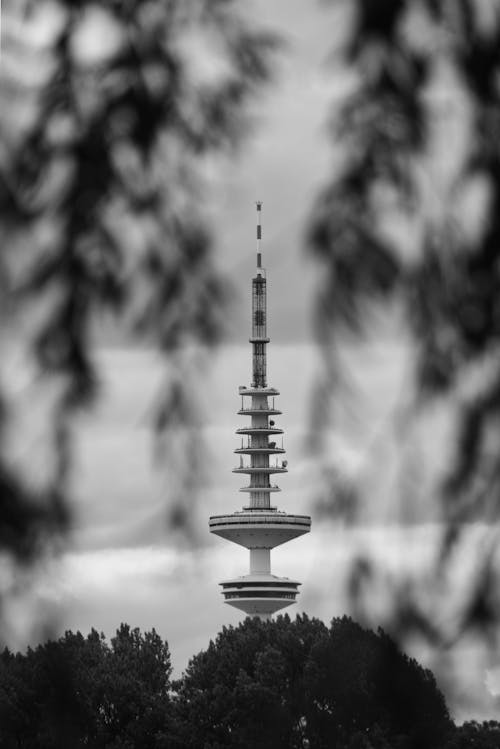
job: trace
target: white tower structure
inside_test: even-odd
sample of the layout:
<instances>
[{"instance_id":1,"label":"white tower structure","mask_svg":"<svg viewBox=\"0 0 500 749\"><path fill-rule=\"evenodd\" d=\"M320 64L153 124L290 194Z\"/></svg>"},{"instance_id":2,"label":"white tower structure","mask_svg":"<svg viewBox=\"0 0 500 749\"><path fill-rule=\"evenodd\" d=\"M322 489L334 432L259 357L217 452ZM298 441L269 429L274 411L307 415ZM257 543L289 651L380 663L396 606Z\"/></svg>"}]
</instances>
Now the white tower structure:
<instances>
[{"instance_id":1,"label":"white tower structure","mask_svg":"<svg viewBox=\"0 0 500 749\"><path fill-rule=\"evenodd\" d=\"M285 577L281 578L270 573L270 550L308 532L312 523L309 516L286 513L271 505L271 495L282 490L270 481L272 475L287 472L287 461L280 458L285 452L281 436L281 447L277 446L276 438L284 432L275 425L275 417L282 413L275 408L275 397L279 395L279 391L267 385L266 348L270 340L267 336L267 289L266 272L262 266L261 243L261 203L257 202L257 267L252 282L252 334L250 340L253 351L253 379L250 387L240 386L241 408L238 413L250 417L250 424L236 431L241 437L241 446L234 451L240 456L239 465L232 472L249 476L249 484L239 490L249 494L249 502L241 511L210 517L209 531L250 550L250 569L249 574L220 583L226 603L242 610L249 615L267 619L275 612L295 602L300 583Z\"/></svg>"}]
</instances>

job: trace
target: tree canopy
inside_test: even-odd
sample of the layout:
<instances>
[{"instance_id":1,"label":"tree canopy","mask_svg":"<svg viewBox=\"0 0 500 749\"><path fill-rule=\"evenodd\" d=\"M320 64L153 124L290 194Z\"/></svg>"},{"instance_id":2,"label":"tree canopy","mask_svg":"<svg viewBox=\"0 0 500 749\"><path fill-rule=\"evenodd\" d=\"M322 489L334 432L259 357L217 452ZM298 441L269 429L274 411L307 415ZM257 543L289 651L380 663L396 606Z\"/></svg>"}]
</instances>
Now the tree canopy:
<instances>
[{"instance_id":1,"label":"tree canopy","mask_svg":"<svg viewBox=\"0 0 500 749\"><path fill-rule=\"evenodd\" d=\"M184 725L189 726L190 737L186 746L229 747L295 747L366 746L381 747L397 738L400 747L439 747L451 724L446 704L431 674L401 652L387 635L366 630L347 617L333 620L329 629L321 621L302 615L292 621L285 615L270 624L247 618L238 628L225 629L206 651L193 658L179 686L179 706Z\"/></svg>"},{"instance_id":2,"label":"tree canopy","mask_svg":"<svg viewBox=\"0 0 500 749\"><path fill-rule=\"evenodd\" d=\"M16 747L54 749L83 746L101 749L140 747L147 749L199 749L268 747L275 749L340 746L382 749L389 745L409 749L441 747L453 727L444 699L431 674L401 652L387 634L365 630L350 619L334 619L329 627L304 615L292 621L287 615L265 623L247 618L239 627L226 627L206 649L193 657L181 678L172 682L169 647L154 630L144 633L123 624L109 643L93 629L88 636L66 632L64 636L21 654L4 651L0 657L0 742L7 749Z\"/></svg>"},{"instance_id":3,"label":"tree canopy","mask_svg":"<svg viewBox=\"0 0 500 749\"><path fill-rule=\"evenodd\" d=\"M496 749L500 744L500 723L496 721L485 721L482 723L475 721L468 721L455 729L446 745L446 749L469 749L469 747L474 747L474 749Z\"/></svg>"},{"instance_id":4,"label":"tree canopy","mask_svg":"<svg viewBox=\"0 0 500 749\"><path fill-rule=\"evenodd\" d=\"M162 746L162 737L169 726L170 703L169 690L171 669L169 648L154 630L144 633L121 624L110 644L94 630L85 638L81 633L66 632L62 638L28 650L25 655L11 653L5 649L0 659L0 736L2 746L53 749L84 746L117 748L134 747L152 748Z\"/></svg>"},{"instance_id":5,"label":"tree canopy","mask_svg":"<svg viewBox=\"0 0 500 749\"><path fill-rule=\"evenodd\" d=\"M366 630L348 617L333 619L329 627L319 620L302 615L292 620L285 614L268 623L248 618L236 627L224 627L206 649L193 656L181 678L173 680L169 647L154 629L144 633L123 623L110 641L93 629L87 636L67 631L61 638L15 654L6 649L0 655L0 743L4 749L64 749L82 747L94 749L250 749L316 749L463 749L497 749L500 724L494 721L481 724L474 721L455 726L432 673L402 652L386 633Z\"/></svg>"}]
</instances>

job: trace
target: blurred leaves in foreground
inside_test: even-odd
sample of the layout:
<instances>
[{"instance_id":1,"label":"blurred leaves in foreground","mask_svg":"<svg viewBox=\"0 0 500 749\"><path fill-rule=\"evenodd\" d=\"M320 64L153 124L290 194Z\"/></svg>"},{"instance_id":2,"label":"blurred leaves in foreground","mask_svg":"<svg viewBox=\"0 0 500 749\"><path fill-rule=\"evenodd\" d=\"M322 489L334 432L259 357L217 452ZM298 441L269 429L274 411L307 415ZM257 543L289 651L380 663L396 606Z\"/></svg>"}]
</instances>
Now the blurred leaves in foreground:
<instances>
[{"instance_id":1,"label":"blurred leaves in foreground","mask_svg":"<svg viewBox=\"0 0 500 749\"><path fill-rule=\"evenodd\" d=\"M20 361L46 389L48 458L44 478L34 487L20 457L10 455L12 411L8 393L1 400L0 505L2 515L1 548L26 561L69 522L67 498L72 453L71 434L76 413L94 400L100 381L93 355L93 345L116 337L121 326L160 351L170 361L163 405L159 405L155 427L164 435L174 423L189 430L195 409L182 406L188 402L182 357L190 345L201 349L216 343L222 331L221 312L227 296L226 283L213 264L209 211L204 209L206 173L219 154L233 150L248 129L247 103L268 79L275 38L253 28L238 13L235 3L194 0L117 0L104 4L92 2L11 0L3 5L3 33L0 134L0 207L2 316L4 360L21 349ZM176 455L176 474L181 474L188 450Z\"/></svg>"},{"instance_id":2,"label":"blurred leaves in foreground","mask_svg":"<svg viewBox=\"0 0 500 749\"><path fill-rule=\"evenodd\" d=\"M416 0L357 0L344 7L351 18L350 31L333 56L351 82L349 91L333 110L329 131L336 158L332 177L315 202L308 232L308 250L321 267L324 282L318 294L316 316L318 338L324 352L324 374L318 388L323 435L332 424L325 415L325 404L345 394L340 352L345 341L360 340L369 333L382 334L373 321L387 313L400 320L398 335L412 342L413 399L402 415L407 425L424 416L443 403L453 416L447 444L435 445L442 455L435 504L441 501L442 545L432 579L409 581L403 576L394 583L395 616L393 629L401 636L418 633L426 640L448 645L473 628L495 652L498 647L498 621L500 616L498 538L500 470L500 121L500 4L496 2ZM442 621L438 595L428 596L431 589L449 597L446 566L463 538L464 529L472 522L483 523L485 529L475 548L478 574L460 585L465 599L451 622ZM378 574L366 557L354 568L351 592L361 610L360 595ZM413 477L416 485L424 483L426 466L420 462ZM325 450L324 459L330 474L332 458ZM437 439L428 421L427 440ZM401 503L414 501L412 496L400 496Z\"/></svg>"},{"instance_id":3,"label":"blurred leaves in foreground","mask_svg":"<svg viewBox=\"0 0 500 749\"><path fill-rule=\"evenodd\" d=\"M12 0L3 4L0 139L0 268L3 362L20 362L1 382L0 509L2 516L0 549L25 562L53 545L70 523L68 499L72 454L72 431L78 411L93 402L100 383L93 352L96 343L116 340L127 329L168 359L163 406L159 405L155 427L164 435L174 423L189 431L196 411L187 404L184 352L213 345L220 337L227 286L214 264L205 186L207 174L220 154L232 152L249 127L247 104L269 78L276 38L251 26L232 2L196 0L113 0L107 4L67 0ZM41 388L45 420L43 476L34 480L32 468L14 448L15 411L11 393L28 372ZM191 474L187 448L173 455L175 475ZM32 402L34 420L40 402Z\"/></svg>"}]
</instances>

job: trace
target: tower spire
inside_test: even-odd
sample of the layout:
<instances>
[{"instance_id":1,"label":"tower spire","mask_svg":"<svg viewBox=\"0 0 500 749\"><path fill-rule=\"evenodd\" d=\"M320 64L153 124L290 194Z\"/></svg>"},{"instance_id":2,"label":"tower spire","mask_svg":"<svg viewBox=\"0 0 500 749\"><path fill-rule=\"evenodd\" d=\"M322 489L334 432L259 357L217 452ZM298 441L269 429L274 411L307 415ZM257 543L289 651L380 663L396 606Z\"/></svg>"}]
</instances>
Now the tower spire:
<instances>
[{"instance_id":1,"label":"tower spire","mask_svg":"<svg viewBox=\"0 0 500 749\"><path fill-rule=\"evenodd\" d=\"M211 517L209 523L210 532L246 547L250 552L250 571L248 575L221 583L225 602L251 615L266 619L279 610L294 603L298 592L299 582L271 575L270 566L270 550L310 531L311 520L309 516L292 514L278 510L270 504L271 493L281 491L276 484L270 485L271 474L287 473L287 461L278 459L285 451L282 443L280 448L273 438L283 434L283 430L275 426L274 418L282 413L275 408L274 401L279 391L267 385L266 360L266 347L270 340L267 336L267 291L266 272L262 266L260 242L262 238L261 221L261 202L257 201L257 269L252 281L252 334L249 340L252 345L252 383L250 387L241 386L238 391L242 397L242 406L238 414L252 417L250 425L237 430L237 435L247 435L248 443L235 450L240 457L240 465L232 472L249 475L249 484L239 490L250 495L249 504L241 511ZM248 456L249 463L245 463L244 456Z\"/></svg>"},{"instance_id":2,"label":"tower spire","mask_svg":"<svg viewBox=\"0 0 500 749\"><path fill-rule=\"evenodd\" d=\"M257 267L260 268L261 266L261 244L262 234L261 219L262 201L256 201L257 215Z\"/></svg>"},{"instance_id":3,"label":"tower spire","mask_svg":"<svg viewBox=\"0 0 500 749\"><path fill-rule=\"evenodd\" d=\"M253 348L253 370L252 387L266 387L267 381L266 346L270 339L267 336L267 287L265 270L262 266L261 243L262 236L261 225L261 212L262 202L257 200L257 265L256 274L252 281L252 332L250 340Z\"/></svg>"}]
</instances>

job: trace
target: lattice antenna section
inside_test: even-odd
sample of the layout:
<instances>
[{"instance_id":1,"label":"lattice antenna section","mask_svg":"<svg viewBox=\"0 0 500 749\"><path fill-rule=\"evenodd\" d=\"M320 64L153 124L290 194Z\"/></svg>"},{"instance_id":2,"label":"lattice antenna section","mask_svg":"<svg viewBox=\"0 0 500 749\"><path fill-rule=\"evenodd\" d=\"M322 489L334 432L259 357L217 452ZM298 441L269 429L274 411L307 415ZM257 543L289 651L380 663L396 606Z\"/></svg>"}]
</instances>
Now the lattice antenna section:
<instances>
[{"instance_id":1,"label":"lattice antenna section","mask_svg":"<svg viewBox=\"0 0 500 749\"><path fill-rule=\"evenodd\" d=\"M252 368L253 374L252 387L260 387L265 388L267 384L267 373L266 346L270 339L267 336L267 286L265 270L262 266L261 243L262 236L261 217L262 204L259 200L257 204L257 267L256 274L252 281L252 335L250 341L253 347L253 364Z\"/></svg>"}]
</instances>

